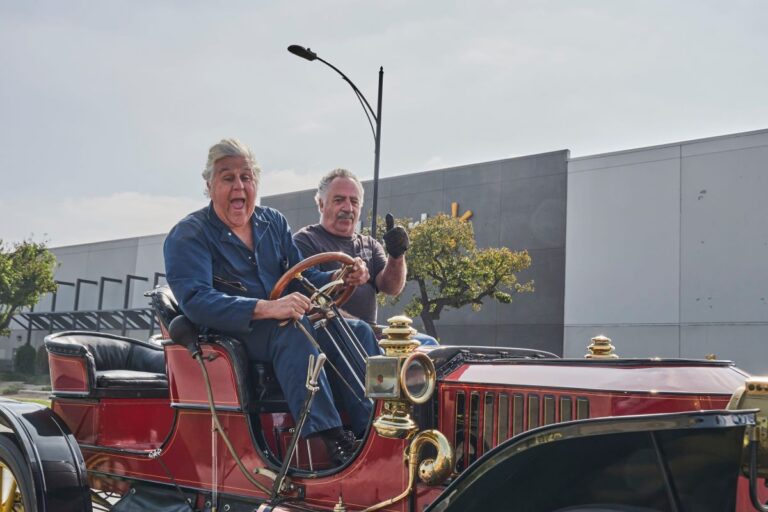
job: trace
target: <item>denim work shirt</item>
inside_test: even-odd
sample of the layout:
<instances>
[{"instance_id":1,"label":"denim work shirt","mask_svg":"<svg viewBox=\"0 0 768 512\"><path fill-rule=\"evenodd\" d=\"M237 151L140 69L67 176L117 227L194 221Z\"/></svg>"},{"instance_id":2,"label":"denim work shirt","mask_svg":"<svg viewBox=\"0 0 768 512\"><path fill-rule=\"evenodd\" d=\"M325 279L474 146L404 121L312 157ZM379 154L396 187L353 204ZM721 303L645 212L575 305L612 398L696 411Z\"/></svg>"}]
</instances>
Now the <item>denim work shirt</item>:
<instances>
[{"instance_id":1,"label":"denim work shirt","mask_svg":"<svg viewBox=\"0 0 768 512\"><path fill-rule=\"evenodd\" d=\"M290 229L284 216L276 210L268 207L256 207L251 219L254 248L253 252L219 219L211 204L185 217L169 233L164 244L166 278L184 314L195 324L233 335L247 334L258 322L252 321L252 315L258 300L267 298L280 277L291 267L304 259L293 241ZM320 272L313 268L302 274L317 287L330 282L331 272ZM302 291L295 281L288 289Z\"/></svg>"}]
</instances>

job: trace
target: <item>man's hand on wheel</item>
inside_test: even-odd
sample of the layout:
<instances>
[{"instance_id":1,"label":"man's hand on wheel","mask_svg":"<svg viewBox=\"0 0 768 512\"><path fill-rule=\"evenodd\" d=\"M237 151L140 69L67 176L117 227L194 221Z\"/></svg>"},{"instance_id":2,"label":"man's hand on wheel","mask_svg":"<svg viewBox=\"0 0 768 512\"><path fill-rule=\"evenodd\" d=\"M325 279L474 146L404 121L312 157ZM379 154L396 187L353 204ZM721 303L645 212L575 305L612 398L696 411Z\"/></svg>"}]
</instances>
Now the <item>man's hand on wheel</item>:
<instances>
[{"instance_id":1,"label":"man's hand on wheel","mask_svg":"<svg viewBox=\"0 0 768 512\"><path fill-rule=\"evenodd\" d=\"M344 276L344 281L346 285L353 286L361 286L368 282L370 275L366 264L360 257L356 257L353 264L349 268L349 269Z\"/></svg>"},{"instance_id":2,"label":"man's hand on wheel","mask_svg":"<svg viewBox=\"0 0 768 512\"><path fill-rule=\"evenodd\" d=\"M387 213L385 218L387 230L383 236L384 243L387 253L394 258L398 258L406 252L409 246L410 242L408 234L402 226L394 226L394 218L391 213Z\"/></svg>"},{"instance_id":3,"label":"man's hand on wheel","mask_svg":"<svg viewBox=\"0 0 768 512\"><path fill-rule=\"evenodd\" d=\"M252 317L255 320L266 319L289 320L300 320L303 315L311 309L311 304L309 298L297 292L293 292L283 297L273 300L269 300L263 299L258 301L254 310Z\"/></svg>"}]
</instances>

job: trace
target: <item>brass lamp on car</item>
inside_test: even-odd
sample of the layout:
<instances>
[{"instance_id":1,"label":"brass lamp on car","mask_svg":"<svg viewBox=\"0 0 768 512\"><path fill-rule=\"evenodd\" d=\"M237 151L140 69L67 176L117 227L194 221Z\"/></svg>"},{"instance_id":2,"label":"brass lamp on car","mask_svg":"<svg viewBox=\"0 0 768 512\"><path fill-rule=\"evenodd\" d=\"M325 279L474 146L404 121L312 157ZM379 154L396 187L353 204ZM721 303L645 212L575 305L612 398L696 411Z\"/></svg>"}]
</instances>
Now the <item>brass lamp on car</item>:
<instances>
[{"instance_id":1,"label":"brass lamp on car","mask_svg":"<svg viewBox=\"0 0 768 512\"><path fill-rule=\"evenodd\" d=\"M410 326L411 320L403 315L388 319L389 326L382 331L387 337L379 343L386 355L370 357L367 362L366 381L366 397L385 400L382 413L374 422L374 427L379 435L390 438L410 438L418 431L418 427L411 417L412 405L426 403L431 397L435 389L436 375L434 365L426 354L413 351L421 344L411 337L417 332Z\"/></svg>"},{"instance_id":2,"label":"brass lamp on car","mask_svg":"<svg viewBox=\"0 0 768 512\"><path fill-rule=\"evenodd\" d=\"M387 338L378 343L386 355L370 357L367 361L366 378L366 397L383 400L382 412L375 420L373 425L378 435L393 439L410 439L405 455L409 470L409 481L405 491L400 495L385 503L390 504L404 497L413 490L416 476L428 485L439 485L449 477L455 465L455 452L447 439L439 430L430 429L418 433L419 427L412 418L413 405L426 403L433 395L436 384L436 372L432 360L424 353L414 351L421 344L412 338L416 332L410 325L412 320L404 316L396 316L388 319L389 326L383 330ZM425 446L432 446L434 455L422 460L419 455Z\"/></svg>"},{"instance_id":3,"label":"brass lamp on car","mask_svg":"<svg viewBox=\"0 0 768 512\"><path fill-rule=\"evenodd\" d=\"M727 409L731 410L758 409L756 425L747 431L747 442L745 443L748 447L744 454L744 470L746 475L749 471L751 451L755 449L756 457L754 468L759 476L763 478L768 477L768 378L762 377L748 377L743 385L734 393L729 402Z\"/></svg>"}]
</instances>

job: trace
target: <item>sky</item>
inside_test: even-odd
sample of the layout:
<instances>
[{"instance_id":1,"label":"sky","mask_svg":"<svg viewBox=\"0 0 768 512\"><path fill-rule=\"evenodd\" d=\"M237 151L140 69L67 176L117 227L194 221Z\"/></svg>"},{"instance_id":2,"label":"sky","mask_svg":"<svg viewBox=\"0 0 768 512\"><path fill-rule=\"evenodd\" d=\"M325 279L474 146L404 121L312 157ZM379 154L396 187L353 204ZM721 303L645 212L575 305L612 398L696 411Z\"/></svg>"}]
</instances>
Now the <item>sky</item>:
<instances>
[{"instance_id":1,"label":"sky","mask_svg":"<svg viewBox=\"0 0 768 512\"><path fill-rule=\"evenodd\" d=\"M263 170L259 194L265 196L315 187L322 173L344 166L366 180L373 176L374 140L364 114L351 89L329 67L287 53L289 44L306 45L353 80L375 109L379 66L384 68L381 177L566 149L575 157L768 128L768 1L616 0L461 1L435 0L148 1L0 0L0 237L6 244L31 238L54 247L167 232L185 214L207 204L201 174L210 145L225 137L237 137L252 148Z\"/></svg>"}]
</instances>

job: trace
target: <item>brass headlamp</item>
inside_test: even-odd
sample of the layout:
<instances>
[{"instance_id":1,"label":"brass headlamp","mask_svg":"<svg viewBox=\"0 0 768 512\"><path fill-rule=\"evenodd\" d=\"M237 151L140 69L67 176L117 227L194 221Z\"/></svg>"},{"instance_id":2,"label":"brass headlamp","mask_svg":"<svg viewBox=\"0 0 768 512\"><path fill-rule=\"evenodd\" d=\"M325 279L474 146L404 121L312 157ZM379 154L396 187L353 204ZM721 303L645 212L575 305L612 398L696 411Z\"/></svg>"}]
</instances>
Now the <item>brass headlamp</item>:
<instances>
[{"instance_id":1,"label":"brass headlamp","mask_svg":"<svg viewBox=\"0 0 768 512\"><path fill-rule=\"evenodd\" d=\"M756 443L757 454L756 469L760 477L768 477L768 377L748 377L745 382L732 396L726 408L730 410L759 409L756 418L756 425L747 432L748 441ZM749 454L745 449L743 460L745 475L747 473Z\"/></svg>"},{"instance_id":2,"label":"brass headlamp","mask_svg":"<svg viewBox=\"0 0 768 512\"><path fill-rule=\"evenodd\" d=\"M431 398L435 388L436 374L433 362L426 354L414 351L421 344L412 338L416 331L409 325L413 322L406 316L396 316L388 319L389 326L383 330L386 338L379 343L386 355L370 357L367 362L366 377L366 397L384 400L382 415L374 421L374 427L380 436L392 438L410 438L418 431L418 427L411 417L413 404L423 404Z\"/></svg>"}]
</instances>

